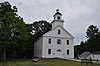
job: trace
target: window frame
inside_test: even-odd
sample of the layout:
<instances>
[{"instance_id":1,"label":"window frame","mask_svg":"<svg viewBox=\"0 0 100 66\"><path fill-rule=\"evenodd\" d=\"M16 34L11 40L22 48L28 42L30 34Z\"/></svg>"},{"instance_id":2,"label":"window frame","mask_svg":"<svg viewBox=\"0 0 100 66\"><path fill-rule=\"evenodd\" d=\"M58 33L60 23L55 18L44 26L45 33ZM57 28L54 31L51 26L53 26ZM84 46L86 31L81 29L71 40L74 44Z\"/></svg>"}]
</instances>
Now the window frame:
<instances>
[{"instance_id":1,"label":"window frame","mask_svg":"<svg viewBox=\"0 0 100 66\"><path fill-rule=\"evenodd\" d=\"M49 44L51 44L51 38L49 38L48 41Z\"/></svg>"},{"instance_id":2,"label":"window frame","mask_svg":"<svg viewBox=\"0 0 100 66\"><path fill-rule=\"evenodd\" d=\"M51 49L48 49L48 54L51 54Z\"/></svg>"},{"instance_id":3,"label":"window frame","mask_svg":"<svg viewBox=\"0 0 100 66\"><path fill-rule=\"evenodd\" d=\"M59 29L58 32L59 36L61 33L61 31Z\"/></svg>"},{"instance_id":4,"label":"window frame","mask_svg":"<svg viewBox=\"0 0 100 66\"><path fill-rule=\"evenodd\" d=\"M61 39L57 39L57 44L61 44Z\"/></svg>"},{"instance_id":5,"label":"window frame","mask_svg":"<svg viewBox=\"0 0 100 66\"><path fill-rule=\"evenodd\" d=\"M67 55L69 55L69 50L67 50Z\"/></svg>"},{"instance_id":6,"label":"window frame","mask_svg":"<svg viewBox=\"0 0 100 66\"><path fill-rule=\"evenodd\" d=\"M69 45L69 40L66 41L67 45Z\"/></svg>"}]
</instances>

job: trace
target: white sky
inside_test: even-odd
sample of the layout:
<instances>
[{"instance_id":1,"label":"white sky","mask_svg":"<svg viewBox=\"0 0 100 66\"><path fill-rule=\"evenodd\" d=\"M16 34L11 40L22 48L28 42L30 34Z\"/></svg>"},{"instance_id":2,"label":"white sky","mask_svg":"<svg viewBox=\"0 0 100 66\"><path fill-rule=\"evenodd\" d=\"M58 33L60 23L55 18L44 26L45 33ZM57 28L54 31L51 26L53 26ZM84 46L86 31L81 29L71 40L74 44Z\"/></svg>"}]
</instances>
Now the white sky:
<instances>
[{"instance_id":1,"label":"white sky","mask_svg":"<svg viewBox=\"0 0 100 66\"><path fill-rule=\"evenodd\" d=\"M64 27L64 28L72 34L75 38L75 44L79 44L82 40L85 41L86 39L85 35L87 27L92 24L95 25L97 25L99 28L100 31L100 0L0 0L0 2L7 1L8 1L13 5L17 6L19 12L18 13L23 19L24 17L24 21L27 23L31 23L35 21L41 20L45 20L49 22L51 22L53 20L53 16L56 10L56 9L60 9L60 11L63 15L63 19L65 20Z\"/></svg>"}]
</instances>

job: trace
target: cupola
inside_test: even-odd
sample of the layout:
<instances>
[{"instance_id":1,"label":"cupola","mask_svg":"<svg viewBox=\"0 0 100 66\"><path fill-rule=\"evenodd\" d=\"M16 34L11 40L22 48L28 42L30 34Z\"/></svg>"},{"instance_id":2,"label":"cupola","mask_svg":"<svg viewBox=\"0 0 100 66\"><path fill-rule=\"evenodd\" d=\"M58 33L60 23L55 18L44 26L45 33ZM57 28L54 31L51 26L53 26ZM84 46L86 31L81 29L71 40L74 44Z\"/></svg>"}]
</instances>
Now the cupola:
<instances>
[{"instance_id":1,"label":"cupola","mask_svg":"<svg viewBox=\"0 0 100 66\"><path fill-rule=\"evenodd\" d=\"M63 24L64 20L62 19L62 15L59 11L59 9L56 9L56 12L53 17L54 17L54 20L52 22L52 29L56 27L56 26L60 26L59 25L63 27Z\"/></svg>"}]
</instances>

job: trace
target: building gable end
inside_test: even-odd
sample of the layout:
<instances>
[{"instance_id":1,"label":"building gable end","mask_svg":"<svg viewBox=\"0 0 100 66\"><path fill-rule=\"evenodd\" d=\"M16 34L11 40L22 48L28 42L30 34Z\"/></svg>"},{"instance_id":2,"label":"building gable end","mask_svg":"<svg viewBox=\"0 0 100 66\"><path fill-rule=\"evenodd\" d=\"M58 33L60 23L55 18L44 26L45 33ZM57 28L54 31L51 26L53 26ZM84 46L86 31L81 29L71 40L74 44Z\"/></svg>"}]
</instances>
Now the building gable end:
<instances>
[{"instance_id":1,"label":"building gable end","mask_svg":"<svg viewBox=\"0 0 100 66\"><path fill-rule=\"evenodd\" d=\"M60 37L64 37L73 38L74 40L74 37L66 30L61 26L59 24L58 26L44 34L43 36L55 36L53 37L57 36ZM61 29L60 30L62 31L60 32L64 32L60 34L62 35L58 35L57 33L57 30Z\"/></svg>"}]
</instances>

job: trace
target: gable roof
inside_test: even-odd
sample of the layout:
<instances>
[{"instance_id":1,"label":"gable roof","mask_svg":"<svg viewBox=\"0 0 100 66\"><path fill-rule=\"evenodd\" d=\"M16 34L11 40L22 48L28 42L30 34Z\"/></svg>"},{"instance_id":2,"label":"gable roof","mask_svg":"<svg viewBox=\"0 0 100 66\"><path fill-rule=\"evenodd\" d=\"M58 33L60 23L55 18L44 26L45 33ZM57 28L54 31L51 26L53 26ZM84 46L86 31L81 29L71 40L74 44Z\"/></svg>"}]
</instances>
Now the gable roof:
<instances>
[{"instance_id":1,"label":"gable roof","mask_svg":"<svg viewBox=\"0 0 100 66\"><path fill-rule=\"evenodd\" d=\"M84 52L79 56L85 58L89 56L90 55L92 54L89 52Z\"/></svg>"},{"instance_id":2,"label":"gable roof","mask_svg":"<svg viewBox=\"0 0 100 66\"><path fill-rule=\"evenodd\" d=\"M67 30L66 31L63 27L59 25L57 26L46 33L42 35L44 36L48 33L54 30L58 27L61 27L67 34L71 36L71 38L75 39L74 38Z\"/></svg>"},{"instance_id":3,"label":"gable roof","mask_svg":"<svg viewBox=\"0 0 100 66\"><path fill-rule=\"evenodd\" d=\"M56 9L56 14L55 12L54 16L57 15L57 14L62 16L62 15L59 11L59 9Z\"/></svg>"},{"instance_id":4,"label":"gable roof","mask_svg":"<svg viewBox=\"0 0 100 66\"><path fill-rule=\"evenodd\" d=\"M56 12L54 15L54 16L57 15L57 14L62 16L63 15L59 12Z\"/></svg>"},{"instance_id":5,"label":"gable roof","mask_svg":"<svg viewBox=\"0 0 100 66\"><path fill-rule=\"evenodd\" d=\"M59 25L61 28L73 38L74 38L70 33L61 26Z\"/></svg>"}]
</instances>

